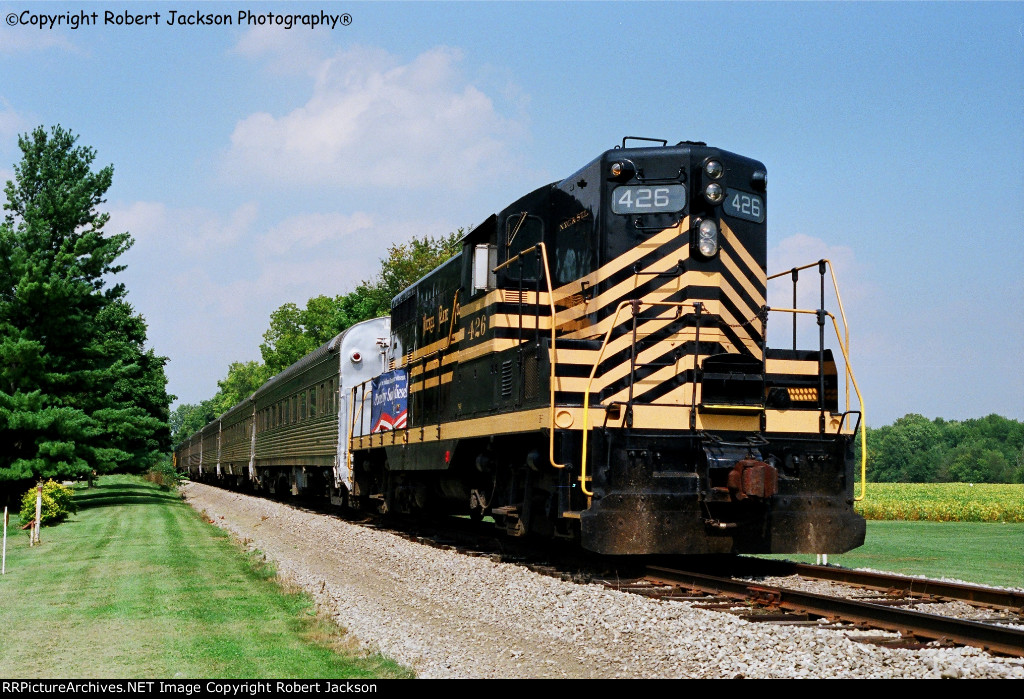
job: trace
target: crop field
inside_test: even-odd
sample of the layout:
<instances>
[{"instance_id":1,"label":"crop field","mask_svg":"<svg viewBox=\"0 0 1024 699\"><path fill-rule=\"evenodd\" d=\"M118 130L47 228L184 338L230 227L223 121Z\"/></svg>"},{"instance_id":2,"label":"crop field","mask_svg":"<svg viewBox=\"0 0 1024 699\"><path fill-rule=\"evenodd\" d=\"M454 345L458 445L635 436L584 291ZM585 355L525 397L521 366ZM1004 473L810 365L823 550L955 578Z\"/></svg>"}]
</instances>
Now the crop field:
<instances>
[{"instance_id":1,"label":"crop field","mask_svg":"<svg viewBox=\"0 0 1024 699\"><path fill-rule=\"evenodd\" d=\"M866 500L856 503L856 510L868 520L932 521L941 522L993 522L1016 523L1024 522L1024 484L983 484L949 483L916 484L902 483L868 483Z\"/></svg>"}]
</instances>

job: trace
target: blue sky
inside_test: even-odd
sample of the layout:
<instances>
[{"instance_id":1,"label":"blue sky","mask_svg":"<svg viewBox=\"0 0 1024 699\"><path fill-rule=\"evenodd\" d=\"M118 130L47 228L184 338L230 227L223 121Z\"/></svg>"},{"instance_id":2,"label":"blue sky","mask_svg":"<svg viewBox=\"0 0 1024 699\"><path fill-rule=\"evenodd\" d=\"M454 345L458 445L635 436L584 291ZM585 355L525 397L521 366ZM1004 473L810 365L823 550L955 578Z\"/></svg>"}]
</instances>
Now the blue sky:
<instances>
[{"instance_id":1,"label":"blue sky","mask_svg":"<svg viewBox=\"0 0 1024 699\"><path fill-rule=\"evenodd\" d=\"M168 362L169 391L186 403L211 397L231 361L255 359L271 311L284 303L346 292L375 272L390 242L472 226L528 190L566 176L628 135L706 142L765 161L769 174L770 272L827 257L835 262L850 325L853 366L866 401L868 425L879 426L910 412L956 420L996 413L1024 418L1024 3L375 3L221 2L52 3L0 2L0 180L8 180L19 157L17 134L59 122L98 151L98 165L114 163L110 231L129 230L137 242L125 257L129 301L148 319L150 343ZM285 14L350 14L349 26L282 28L238 25L238 12ZM19 23L30 15L98 12L98 26L40 28ZM231 15L231 26L166 26L171 12ZM105 26L104 15L162 13L146 26ZM784 344L788 321L777 320L769 339ZM785 284L769 302L790 306Z\"/></svg>"}]
</instances>

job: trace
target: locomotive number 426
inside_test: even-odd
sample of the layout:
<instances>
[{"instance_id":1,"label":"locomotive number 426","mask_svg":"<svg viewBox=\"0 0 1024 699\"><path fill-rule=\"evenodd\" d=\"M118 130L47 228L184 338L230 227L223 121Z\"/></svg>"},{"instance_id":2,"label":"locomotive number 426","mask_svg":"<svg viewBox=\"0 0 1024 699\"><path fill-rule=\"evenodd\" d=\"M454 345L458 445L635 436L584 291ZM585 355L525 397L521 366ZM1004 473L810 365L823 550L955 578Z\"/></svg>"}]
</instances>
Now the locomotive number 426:
<instances>
[{"instance_id":1,"label":"locomotive number 426","mask_svg":"<svg viewBox=\"0 0 1024 699\"><path fill-rule=\"evenodd\" d=\"M764 209L763 200L757 195L728 189L725 205L725 213L735 217L759 223L764 222Z\"/></svg>"},{"instance_id":2,"label":"locomotive number 426","mask_svg":"<svg viewBox=\"0 0 1024 699\"><path fill-rule=\"evenodd\" d=\"M620 214L645 213L672 213L680 211L685 208L686 200L686 189L681 185L674 184L659 186L621 186L616 188L613 193L612 204L613 213Z\"/></svg>"}]
</instances>

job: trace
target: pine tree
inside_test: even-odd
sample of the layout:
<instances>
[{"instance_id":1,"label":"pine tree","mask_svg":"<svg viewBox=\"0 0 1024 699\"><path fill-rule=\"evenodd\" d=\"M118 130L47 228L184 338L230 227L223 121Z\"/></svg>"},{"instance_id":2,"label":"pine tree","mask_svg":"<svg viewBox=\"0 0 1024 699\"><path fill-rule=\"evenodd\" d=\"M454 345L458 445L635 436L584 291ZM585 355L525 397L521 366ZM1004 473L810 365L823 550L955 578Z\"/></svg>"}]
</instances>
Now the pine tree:
<instances>
[{"instance_id":1,"label":"pine tree","mask_svg":"<svg viewBox=\"0 0 1024 699\"><path fill-rule=\"evenodd\" d=\"M6 184L5 220L0 225L0 481L44 477L71 478L127 466L134 459L167 448L167 401L164 359L144 350L145 324L127 305L123 284L109 284L109 277L124 269L115 262L133 243L128 233L106 235L103 229L110 216L97 210L112 182L113 166L92 171L96 151L76 145L77 137L57 125L47 132L42 126L18 139L23 158L14 166L15 178Z\"/></svg>"}]
</instances>

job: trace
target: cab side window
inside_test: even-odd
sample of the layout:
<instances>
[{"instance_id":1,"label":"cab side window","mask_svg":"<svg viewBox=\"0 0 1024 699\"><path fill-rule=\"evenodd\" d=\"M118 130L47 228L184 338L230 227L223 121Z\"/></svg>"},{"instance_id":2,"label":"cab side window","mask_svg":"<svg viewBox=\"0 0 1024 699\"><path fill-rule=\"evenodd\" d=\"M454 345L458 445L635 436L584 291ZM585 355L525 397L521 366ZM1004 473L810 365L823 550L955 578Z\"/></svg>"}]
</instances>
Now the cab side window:
<instances>
[{"instance_id":1,"label":"cab side window","mask_svg":"<svg viewBox=\"0 0 1024 699\"><path fill-rule=\"evenodd\" d=\"M505 260L509 260L514 258L525 250L532 248L542 241L543 235L543 221L538 217L529 215L526 211L508 216L506 220L504 237L506 251ZM507 279L517 281L520 277L525 281L534 281L537 277L539 255L527 254L504 269Z\"/></svg>"}]
</instances>

